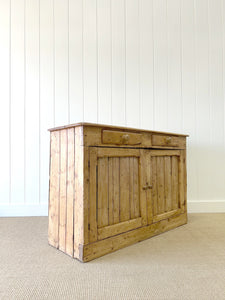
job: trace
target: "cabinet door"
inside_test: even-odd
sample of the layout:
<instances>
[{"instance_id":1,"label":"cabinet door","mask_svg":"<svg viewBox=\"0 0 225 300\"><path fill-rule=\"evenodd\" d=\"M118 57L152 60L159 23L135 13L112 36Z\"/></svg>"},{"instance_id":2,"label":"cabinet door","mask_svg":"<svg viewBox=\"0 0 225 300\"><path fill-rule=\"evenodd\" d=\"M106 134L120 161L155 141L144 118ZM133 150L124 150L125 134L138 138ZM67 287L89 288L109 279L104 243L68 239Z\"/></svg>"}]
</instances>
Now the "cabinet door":
<instances>
[{"instance_id":1,"label":"cabinet door","mask_svg":"<svg viewBox=\"0 0 225 300\"><path fill-rule=\"evenodd\" d=\"M147 182L149 182L150 187L147 196L148 223L153 223L184 212L185 198L185 157L184 151L180 150L150 150L145 154L147 165Z\"/></svg>"},{"instance_id":2,"label":"cabinet door","mask_svg":"<svg viewBox=\"0 0 225 300\"><path fill-rule=\"evenodd\" d=\"M141 188L146 180L145 176L144 159L142 150L138 149L106 148L90 147L89 154L90 165L89 184L89 241L91 242L119 234L142 226L147 224L146 199L146 191Z\"/></svg>"}]
</instances>

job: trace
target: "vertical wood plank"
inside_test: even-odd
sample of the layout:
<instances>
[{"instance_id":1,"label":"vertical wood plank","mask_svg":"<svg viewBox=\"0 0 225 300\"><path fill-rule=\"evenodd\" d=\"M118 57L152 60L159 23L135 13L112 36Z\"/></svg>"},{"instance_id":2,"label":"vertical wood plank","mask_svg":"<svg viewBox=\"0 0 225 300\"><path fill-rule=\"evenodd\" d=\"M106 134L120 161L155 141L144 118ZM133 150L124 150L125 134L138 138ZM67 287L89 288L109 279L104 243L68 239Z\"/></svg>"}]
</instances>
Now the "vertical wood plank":
<instances>
[{"instance_id":1,"label":"vertical wood plank","mask_svg":"<svg viewBox=\"0 0 225 300\"><path fill-rule=\"evenodd\" d=\"M49 133L46 129L54 127L54 97L53 88L54 84L53 65L53 4L52 0L40 0L40 58L40 124L39 122L40 130L40 174L40 203L47 203L48 199L49 162L49 155L50 151L49 146Z\"/></svg>"},{"instance_id":2,"label":"vertical wood plank","mask_svg":"<svg viewBox=\"0 0 225 300\"><path fill-rule=\"evenodd\" d=\"M165 208L164 201L165 201L164 186L164 157L156 157L157 163L157 185L158 201L158 205L157 210L158 214L163 213Z\"/></svg>"},{"instance_id":3,"label":"vertical wood plank","mask_svg":"<svg viewBox=\"0 0 225 300\"><path fill-rule=\"evenodd\" d=\"M167 116L168 104L167 102L168 90L167 86L168 82L168 78L167 74L168 68L168 56L167 19L166 5L164 0L153 0L153 23L154 45L154 91L155 101L154 103L155 127L158 130L165 130L167 127Z\"/></svg>"},{"instance_id":4,"label":"vertical wood plank","mask_svg":"<svg viewBox=\"0 0 225 300\"><path fill-rule=\"evenodd\" d=\"M177 209L178 207L178 158L176 156L172 156L172 207L173 209Z\"/></svg>"},{"instance_id":5,"label":"vertical wood plank","mask_svg":"<svg viewBox=\"0 0 225 300\"><path fill-rule=\"evenodd\" d=\"M111 79L112 69L111 71L112 63L111 59L112 54L111 43L111 0L98 0L97 3L97 56L98 59L97 64L98 76L97 80L98 96L98 119L99 123L106 124L111 124Z\"/></svg>"},{"instance_id":6,"label":"vertical wood plank","mask_svg":"<svg viewBox=\"0 0 225 300\"><path fill-rule=\"evenodd\" d=\"M69 122L72 123L83 121L84 112L83 111L83 50L83 46L82 42L83 34L83 28L82 24L83 20L83 0L69 0L69 38L68 36L69 42L69 88Z\"/></svg>"},{"instance_id":7,"label":"vertical wood plank","mask_svg":"<svg viewBox=\"0 0 225 300\"><path fill-rule=\"evenodd\" d=\"M165 211L169 211L172 210L172 177L171 162L171 158L170 156L166 156L164 157L165 169L165 174L164 172L165 180Z\"/></svg>"},{"instance_id":8,"label":"vertical wood plank","mask_svg":"<svg viewBox=\"0 0 225 300\"><path fill-rule=\"evenodd\" d=\"M153 172L151 165L151 159L150 152L151 151L147 150L145 151L144 152L145 157L146 173L147 177L146 175L148 185L151 185L153 189L152 182L152 170ZM152 195L152 193L151 189L147 189L149 190L146 190L146 194L147 210L147 218L148 224L150 224L152 223L153 215Z\"/></svg>"},{"instance_id":9,"label":"vertical wood plank","mask_svg":"<svg viewBox=\"0 0 225 300\"><path fill-rule=\"evenodd\" d=\"M129 207L130 209L129 202L129 158L127 157L121 157L120 160L120 222L122 222L127 220L130 218L130 214Z\"/></svg>"},{"instance_id":10,"label":"vertical wood plank","mask_svg":"<svg viewBox=\"0 0 225 300\"><path fill-rule=\"evenodd\" d=\"M75 132L74 128L69 128L71 129L67 129L67 138L68 144L67 157L67 190L66 217L66 253L70 255L71 256L73 256L73 248L74 231L73 233L74 227L74 202L75 192L74 188L75 184L75 168L74 170L75 164L75 155L74 157L75 151L74 153L75 147Z\"/></svg>"},{"instance_id":11,"label":"vertical wood plank","mask_svg":"<svg viewBox=\"0 0 225 300\"><path fill-rule=\"evenodd\" d=\"M97 100L98 102L97 79L97 48L96 25L96 0L83 0L83 76L84 98L84 121L93 122L98 122Z\"/></svg>"},{"instance_id":12,"label":"vertical wood plank","mask_svg":"<svg viewBox=\"0 0 225 300\"><path fill-rule=\"evenodd\" d=\"M109 225L112 225L113 223L113 211L114 207L113 194L113 158L111 157L109 157L108 162L108 219Z\"/></svg>"},{"instance_id":13,"label":"vertical wood plank","mask_svg":"<svg viewBox=\"0 0 225 300\"><path fill-rule=\"evenodd\" d=\"M10 202L10 138L10 49L10 1L8 0L0 3L0 39L1 43L0 52L0 67L1 96L2 100L1 102L0 119L0 127L5 129L1 133L1 137L4 142L4 147L1 147L0 163L1 167L0 180L0 193L1 195L0 200L0 204Z\"/></svg>"},{"instance_id":14,"label":"vertical wood plank","mask_svg":"<svg viewBox=\"0 0 225 300\"><path fill-rule=\"evenodd\" d=\"M181 150L181 155L179 156L178 163L178 188L179 206L181 209L183 213L184 211L185 200L184 189L185 189L184 184L185 184L184 181L185 176L184 173L184 160L185 162L184 156L184 152L185 151Z\"/></svg>"},{"instance_id":15,"label":"vertical wood plank","mask_svg":"<svg viewBox=\"0 0 225 300\"><path fill-rule=\"evenodd\" d=\"M60 140L60 177L60 183L59 204L59 249L65 252L66 248L66 225L67 219L66 221L67 211L67 146L67 130L61 130L60 132L59 130Z\"/></svg>"},{"instance_id":16,"label":"vertical wood plank","mask_svg":"<svg viewBox=\"0 0 225 300\"><path fill-rule=\"evenodd\" d=\"M140 200L140 211L142 219L142 225L146 225L147 223L147 207L146 190L143 189L143 186L145 186L147 181L147 177L146 162L144 151L142 148L140 151L140 159L138 165L139 169L138 167L139 173L138 171L139 176L138 180L139 186L140 192L139 190Z\"/></svg>"},{"instance_id":17,"label":"vertical wood plank","mask_svg":"<svg viewBox=\"0 0 225 300\"><path fill-rule=\"evenodd\" d=\"M97 240L97 224L96 201L98 201L98 197L96 200L97 193L96 195L96 185L98 184L97 173L97 152L96 148L92 147L90 147L90 181L89 185L90 183L89 206L89 222L90 226L89 237L89 242L93 242Z\"/></svg>"},{"instance_id":18,"label":"vertical wood plank","mask_svg":"<svg viewBox=\"0 0 225 300\"><path fill-rule=\"evenodd\" d=\"M103 227L108 225L108 157L98 158L98 227Z\"/></svg>"},{"instance_id":19,"label":"vertical wood plank","mask_svg":"<svg viewBox=\"0 0 225 300\"><path fill-rule=\"evenodd\" d=\"M154 67L153 62L154 52L153 29L153 0L143 0L139 2L139 7L140 41L140 110L140 128L150 128L154 129Z\"/></svg>"},{"instance_id":20,"label":"vertical wood plank","mask_svg":"<svg viewBox=\"0 0 225 300\"><path fill-rule=\"evenodd\" d=\"M156 157L154 156L152 156L151 159L152 176L152 198L153 214L154 216L157 215L158 200L158 196L157 181L157 164Z\"/></svg>"},{"instance_id":21,"label":"vertical wood plank","mask_svg":"<svg viewBox=\"0 0 225 300\"><path fill-rule=\"evenodd\" d=\"M11 74L11 104L10 102L11 110L11 164L11 203L24 203L25 189L25 165L24 167L25 159L24 160L25 153L25 131L24 112L25 100L24 102L25 75L24 40L25 42L24 29L24 1L12 0L11 3Z\"/></svg>"},{"instance_id":22,"label":"vertical wood plank","mask_svg":"<svg viewBox=\"0 0 225 300\"><path fill-rule=\"evenodd\" d=\"M139 83L140 79L139 74L139 38L139 0L129 0L125 1L126 5L125 17L126 33L125 39L126 43L126 105L126 125L133 127L140 127L140 88Z\"/></svg>"},{"instance_id":23,"label":"vertical wood plank","mask_svg":"<svg viewBox=\"0 0 225 300\"><path fill-rule=\"evenodd\" d=\"M120 209L120 189L119 191L120 185L120 161L118 157L114 157L116 158L113 158L113 205L113 222L114 224L119 223Z\"/></svg>"},{"instance_id":24,"label":"vertical wood plank","mask_svg":"<svg viewBox=\"0 0 225 300\"><path fill-rule=\"evenodd\" d=\"M130 174L129 181L129 193L130 209L130 219L136 218L135 217L135 212L134 205L135 207L134 196L134 157L130 157L129 160L129 176Z\"/></svg>"},{"instance_id":25,"label":"vertical wood plank","mask_svg":"<svg viewBox=\"0 0 225 300\"><path fill-rule=\"evenodd\" d=\"M134 171L133 178L133 192L134 210L134 218L140 217L140 180L139 163L139 159L135 157L133 159L133 173Z\"/></svg>"},{"instance_id":26,"label":"vertical wood plank","mask_svg":"<svg viewBox=\"0 0 225 300\"><path fill-rule=\"evenodd\" d=\"M75 142L76 140L75 147L75 194L74 217L74 256L79 258L79 245L83 245L85 240L84 236L84 232L88 227L88 223L86 219L84 214L84 210L87 209L88 211L87 199L84 199L84 160L83 137L83 130L82 126L80 126L75 128Z\"/></svg>"},{"instance_id":27,"label":"vertical wood plank","mask_svg":"<svg viewBox=\"0 0 225 300\"><path fill-rule=\"evenodd\" d=\"M54 29L55 37L54 35L55 42L54 46L55 68L55 124L56 126L68 124L69 120L69 115L68 92L68 1L60 0L54 2L54 13L55 19L54 17L55 31Z\"/></svg>"},{"instance_id":28,"label":"vertical wood plank","mask_svg":"<svg viewBox=\"0 0 225 300\"><path fill-rule=\"evenodd\" d=\"M178 132L182 130L182 110L181 77L181 45L180 10L181 0L171 0L167 2L167 16L168 20L167 24L168 38L168 112L168 124L167 131L173 131ZM173 117L176 115L176 118Z\"/></svg>"},{"instance_id":29,"label":"vertical wood plank","mask_svg":"<svg viewBox=\"0 0 225 300\"><path fill-rule=\"evenodd\" d=\"M59 244L59 209L59 202L60 184L59 180L60 164L60 138L59 133L60 132L56 131L51 133L51 145L50 168L50 181L49 204L49 216L48 237L49 243L53 246L57 248L58 248Z\"/></svg>"},{"instance_id":30,"label":"vertical wood plank","mask_svg":"<svg viewBox=\"0 0 225 300\"><path fill-rule=\"evenodd\" d=\"M126 80L125 73L125 36L124 15L125 11L124 5L124 1L118 0L111 1L112 17L112 124L125 125L125 113L126 115L125 106L125 78Z\"/></svg>"},{"instance_id":31,"label":"vertical wood plank","mask_svg":"<svg viewBox=\"0 0 225 300\"><path fill-rule=\"evenodd\" d=\"M26 176L25 189L25 199L27 204L39 204L39 178L40 180L39 171L39 155L40 157L39 148L40 143L39 136L39 122L40 118L39 111L39 58L39 0L32 0L30 1L25 1L25 47L24 51L25 55L25 136L26 140L25 149L25 172Z\"/></svg>"}]
</instances>

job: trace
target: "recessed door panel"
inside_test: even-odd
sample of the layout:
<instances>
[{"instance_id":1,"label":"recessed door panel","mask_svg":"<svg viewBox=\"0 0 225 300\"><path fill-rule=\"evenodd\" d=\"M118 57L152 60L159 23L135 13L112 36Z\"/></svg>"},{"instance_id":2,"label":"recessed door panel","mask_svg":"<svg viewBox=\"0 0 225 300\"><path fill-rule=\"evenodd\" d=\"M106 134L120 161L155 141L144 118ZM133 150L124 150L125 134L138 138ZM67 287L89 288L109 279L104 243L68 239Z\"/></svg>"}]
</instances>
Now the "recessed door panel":
<instances>
[{"instance_id":1,"label":"recessed door panel","mask_svg":"<svg viewBox=\"0 0 225 300\"><path fill-rule=\"evenodd\" d=\"M144 175L143 168L143 157L140 149L128 149L102 148L92 147L90 150L90 190L93 193L90 193L89 216L89 228L90 240L100 239L127 231L141 226L146 223L146 198L141 188ZM96 216L95 220L92 216Z\"/></svg>"},{"instance_id":2,"label":"recessed door panel","mask_svg":"<svg viewBox=\"0 0 225 300\"><path fill-rule=\"evenodd\" d=\"M183 151L177 150L163 150L165 151L157 150L149 150L149 153L150 159L146 160L149 162L148 167L150 170L148 179L151 184L151 191L148 195L151 199L147 201L148 205L148 221L149 223L158 221L169 217L176 214L182 213L184 210L184 178L183 161L182 163L183 155Z\"/></svg>"}]
</instances>

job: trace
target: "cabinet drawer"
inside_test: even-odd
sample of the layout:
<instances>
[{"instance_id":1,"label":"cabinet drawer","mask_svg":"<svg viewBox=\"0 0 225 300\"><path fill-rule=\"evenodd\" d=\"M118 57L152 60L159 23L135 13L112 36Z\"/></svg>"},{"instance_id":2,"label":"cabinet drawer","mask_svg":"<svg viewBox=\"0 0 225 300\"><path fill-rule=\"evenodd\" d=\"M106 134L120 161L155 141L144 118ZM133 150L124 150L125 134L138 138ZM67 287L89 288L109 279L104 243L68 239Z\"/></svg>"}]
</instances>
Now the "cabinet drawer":
<instances>
[{"instance_id":1,"label":"cabinet drawer","mask_svg":"<svg viewBox=\"0 0 225 300\"><path fill-rule=\"evenodd\" d=\"M102 133L102 143L104 144L108 144L127 145L136 145L141 144L142 140L142 134L130 132L121 131L103 130Z\"/></svg>"},{"instance_id":2,"label":"cabinet drawer","mask_svg":"<svg viewBox=\"0 0 225 300\"><path fill-rule=\"evenodd\" d=\"M164 135L157 135L153 134L152 137L152 145L155 146L161 146L178 147L182 147L184 146L184 142L182 138L174 136Z\"/></svg>"}]
</instances>

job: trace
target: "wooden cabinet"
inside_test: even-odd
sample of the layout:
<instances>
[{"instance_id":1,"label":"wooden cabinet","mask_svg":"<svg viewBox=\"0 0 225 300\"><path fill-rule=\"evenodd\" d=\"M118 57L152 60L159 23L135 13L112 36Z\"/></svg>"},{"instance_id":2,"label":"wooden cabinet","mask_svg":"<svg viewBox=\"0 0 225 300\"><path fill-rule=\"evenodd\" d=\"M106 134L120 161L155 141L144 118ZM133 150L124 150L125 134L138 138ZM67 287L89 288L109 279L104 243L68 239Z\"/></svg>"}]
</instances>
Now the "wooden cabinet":
<instances>
[{"instance_id":1,"label":"wooden cabinet","mask_svg":"<svg viewBox=\"0 0 225 300\"><path fill-rule=\"evenodd\" d=\"M118 127L85 123L77 124L51 129L50 183L49 198L49 244L82 261L88 261L131 244L145 239L183 224L187 223L186 194L186 135L181 135Z\"/></svg>"}]
</instances>

